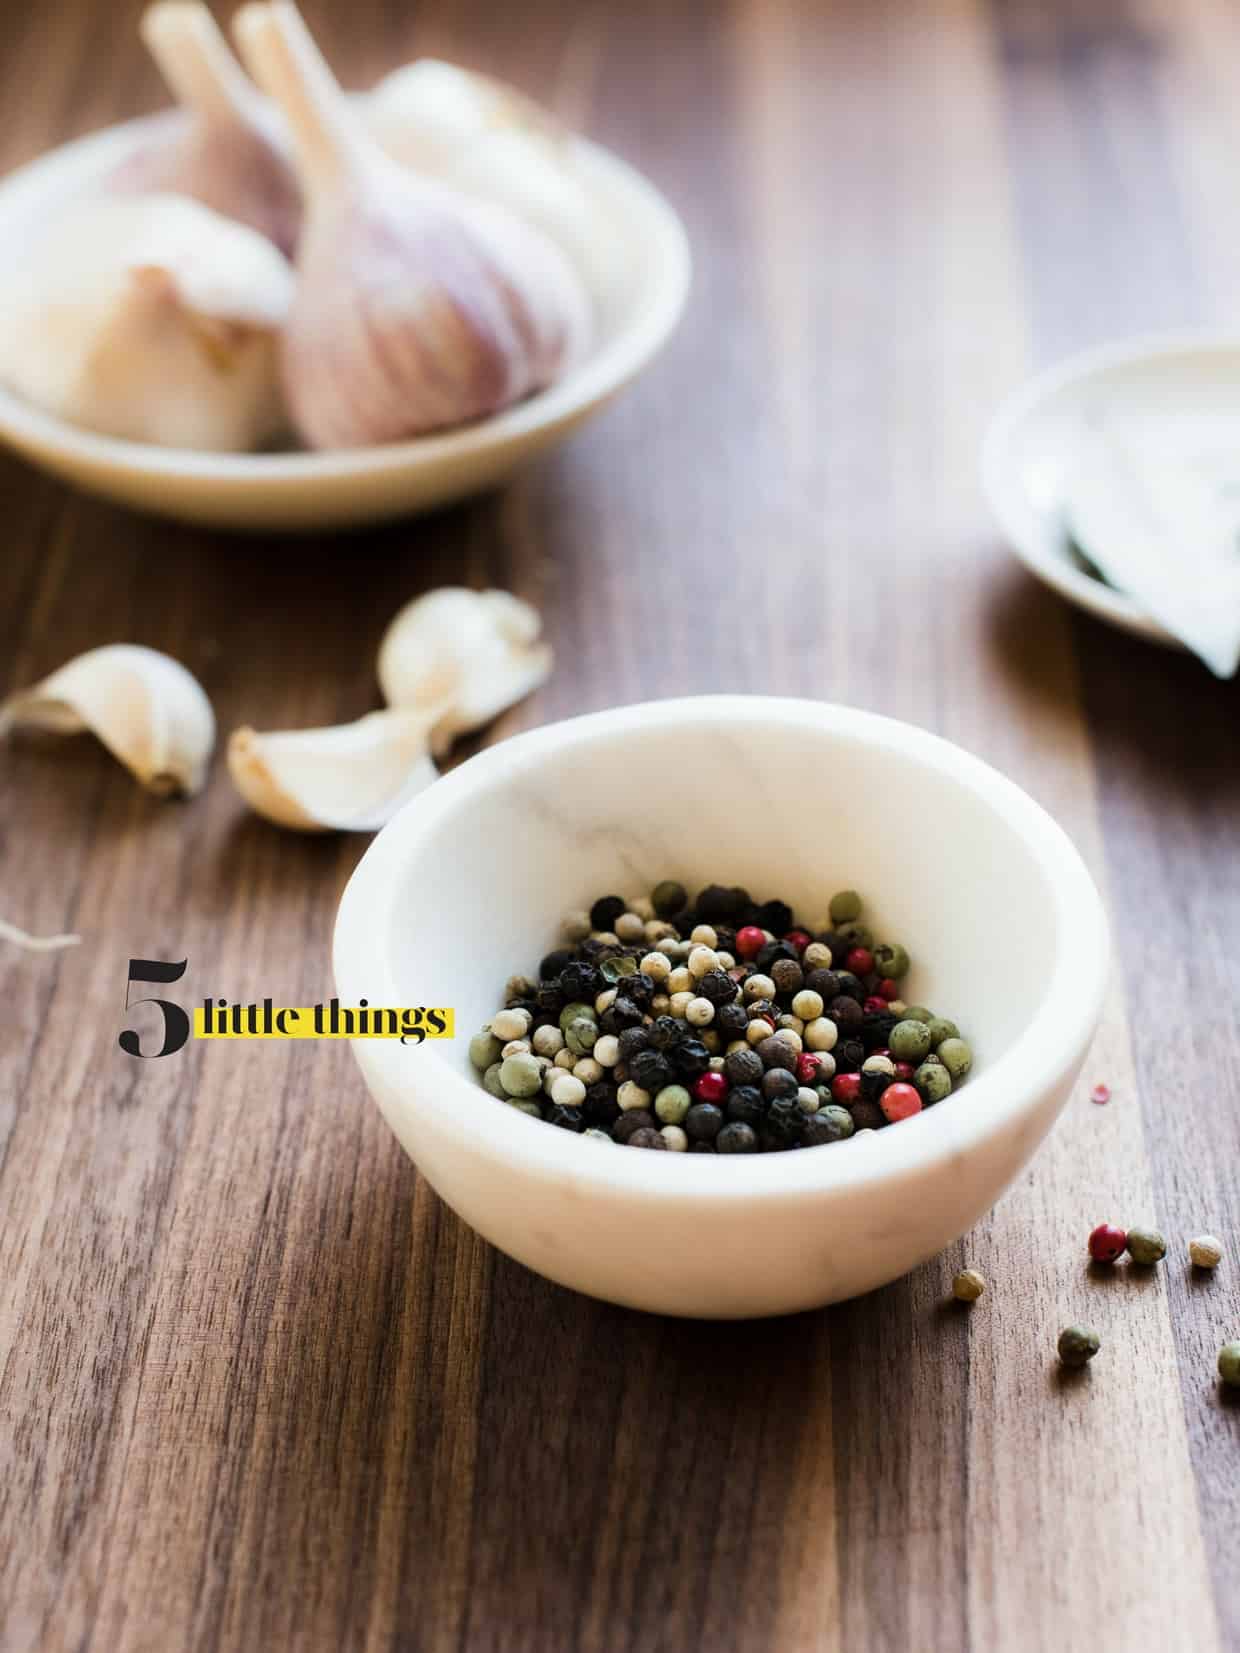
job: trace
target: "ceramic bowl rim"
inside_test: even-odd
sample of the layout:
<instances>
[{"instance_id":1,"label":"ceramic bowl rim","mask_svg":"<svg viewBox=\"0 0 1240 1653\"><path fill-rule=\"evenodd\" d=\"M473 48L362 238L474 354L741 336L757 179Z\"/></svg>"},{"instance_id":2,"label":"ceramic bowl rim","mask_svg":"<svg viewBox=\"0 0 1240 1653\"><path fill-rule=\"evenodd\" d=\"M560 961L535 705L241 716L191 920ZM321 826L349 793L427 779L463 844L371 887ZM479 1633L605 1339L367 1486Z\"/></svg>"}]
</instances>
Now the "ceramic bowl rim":
<instances>
[{"instance_id":1,"label":"ceramic bowl rim","mask_svg":"<svg viewBox=\"0 0 1240 1653\"><path fill-rule=\"evenodd\" d=\"M572 750L599 737L726 719L732 734L745 723L813 726L928 763L960 784L1014 832L1044 872L1055 905L1058 949L1040 1000L1026 1028L994 1063L973 1073L962 1091L896 1127L794 1154L719 1157L682 1154L631 1154L592 1144L505 1107L439 1055L433 1042L409 1051L394 1041L370 1040L353 1045L365 1075L444 1119L453 1114L465 1134L461 1152L503 1158L513 1173L567 1179L580 1189L620 1189L645 1200L773 1198L891 1181L937 1169L943 1171L1028 1115L1079 1066L1098 1023L1109 976L1109 931L1100 896L1076 847L1040 804L981 759L916 726L841 705L797 699L739 695L708 695L628 705L547 725L485 749L446 775L398 814L373 841L350 878L338 908L333 947L336 984L342 1002L400 1003L392 958L392 893L447 815L519 781L528 759ZM428 1070L411 1081L408 1062L428 1063Z\"/></svg>"},{"instance_id":2,"label":"ceramic bowl rim","mask_svg":"<svg viewBox=\"0 0 1240 1653\"><path fill-rule=\"evenodd\" d=\"M0 440L9 445L32 443L98 468L190 483L209 483L236 493L269 489L273 485L374 478L432 469L510 445L574 421L629 383L654 357L675 328L686 304L691 278L691 256L685 226L667 198L635 168L598 144L577 136L572 141L587 167L637 207L643 221L642 289L618 330L554 385L499 414L455 430L377 447L289 453L221 453L171 448L108 436L73 425L0 385ZM35 196L54 187L57 177L87 168L97 150L101 167L110 148L118 161L146 134L181 117L175 109L107 126L57 147L0 178L0 222L9 209L11 197Z\"/></svg>"},{"instance_id":3,"label":"ceramic bowl rim","mask_svg":"<svg viewBox=\"0 0 1240 1653\"><path fill-rule=\"evenodd\" d=\"M981 487L1008 547L1031 573L1071 601L1109 622L1160 645L1183 651L1185 645L1127 595L1099 581L1046 549L1037 537L1026 533L1027 495L1013 476L1010 454L1015 434L1037 406L1075 383L1141 362L1221 351L1240 353L1240 333L1204 329L1146 334L1079 351L1022 383L999 404L983 441L980 458Z\"/></svg>"}]
</instances>

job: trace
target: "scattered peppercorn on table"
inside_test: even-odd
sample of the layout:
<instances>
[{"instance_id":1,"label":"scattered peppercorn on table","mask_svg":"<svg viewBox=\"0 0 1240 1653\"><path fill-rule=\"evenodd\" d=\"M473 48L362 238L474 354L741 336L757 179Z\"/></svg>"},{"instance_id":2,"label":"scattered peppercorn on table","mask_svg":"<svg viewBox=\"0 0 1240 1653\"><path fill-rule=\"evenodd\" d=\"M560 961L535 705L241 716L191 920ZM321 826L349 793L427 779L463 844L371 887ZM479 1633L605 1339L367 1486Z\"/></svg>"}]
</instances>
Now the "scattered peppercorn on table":
<instances>
[{"instance_id":1,"label":"scattered peppercorn on table","mask_svg":"<svg viewBox=\"0 0 1240 1653\"><path fill-rule=\"evenodd\" d=\"M950 1251L871 1297L787 1321L716 1326L627 1314L549 1286L466 1231L419 1178L364 1093L343 1044L196 1040L166 1057L135 1060L116 1047L126 1027L157 1050L165 1017L208 996L312 1005L331 993L327 945L337 901L365 838L291 838L246 814L217 759L204 794L184 809L140 795L106 752L49 752L27 739L0 747L0 914L38 934L78 931L82 944L34 956L0 944L0 1647L4 1653L1052 1653L1079 1644L1225 1653L1240 1648L1240 802L1235 691L1188 661L1096 625L1033 584L997 543L975 483L978 444L992 410L1033 369L1072 350L1146 329L1230 321L1239 45L1221 7L1093 1L961 8L946 1L630 0L623 7L306 1L305 16L347 86L425 53L507 78L644 170L684 213L696 252L696 286L685 321L660 363L607 416L500 497L349 540L234 541L142 520L68 493L4 455L5 549L0 553L0 698L86 649L121 638L183 659L209 692L222 729L256 719L271 730L345 722L377 704L367 671L386 622L412 595L444 583L501 586L543 613L557 669L485 739L523 725L662 694L731 689L838 698L924 724L978 752L1032 792L1071 832L1110 897L1117 954L1113 1000L1063 1119L1005 1201ZM13 10L0 46L1 165L165 99L135 34L136 11L65 1ZM740 1000L686 987L682 1043L704 1045L698 1074L625 1053L641 1149L586 1138L568 1144L652 1178L690 1170L670 1159L695 1107L718 1108L726 1125L770 1132L771 1111L830 1135L866 1098L827 1101L738 1058ZM901 1054L895 1030L846 1072L806 977L849 969L822 935L866 918L844 912L693 917L715 929L714 953L768 978L821 1087L870 1060L915 1064L912 1084L928 1119L882 1125L870 1151L896 1151L903 1131L943 1129L973 1080L944 1101L916 1084L921 1034ZM494 1038L561 1067L562 1093L531 1091L540 1112L585 1108L627 1030L605 1028L606 960L541 1026L510 973L541 986L542 947L498 957L484 916L466 939L486 991L458 1026L459 1054L489 1018ZM697 870L701 892L728 869L698 863L700 823L751 784L725 744L685 752L701 792L666 866ZM656 951L640 903L672 894L626 886L603 927L580 914L562 945L616 936L615 959ZM1019 945L1000 910L977 970L1002 970ZM813 885L812 871L770 864L753 901ZM168 985L126 984L131 959L187 961ZM850 1156L856 1140L799 1147L762 1171L792 1173L804 1154ZM772 817L805 812L797 770L766 801ZM872 938L904 945L917 965L942 956L935 932ZM1094 1261L1089 1236L1101 1226L1125 1236L1113 1261ZM598 1036L559 1023L570 1004L593 1008ZM693 1095L722 1059L724 1104ZM889 810L922 818L923 799L894 789ZM830 820L805 820L808 849L830 844ZM971 1005L934 1004L969 1036ZM649 786L638 755L613 784Z\"/></svg>"}]
</instances>

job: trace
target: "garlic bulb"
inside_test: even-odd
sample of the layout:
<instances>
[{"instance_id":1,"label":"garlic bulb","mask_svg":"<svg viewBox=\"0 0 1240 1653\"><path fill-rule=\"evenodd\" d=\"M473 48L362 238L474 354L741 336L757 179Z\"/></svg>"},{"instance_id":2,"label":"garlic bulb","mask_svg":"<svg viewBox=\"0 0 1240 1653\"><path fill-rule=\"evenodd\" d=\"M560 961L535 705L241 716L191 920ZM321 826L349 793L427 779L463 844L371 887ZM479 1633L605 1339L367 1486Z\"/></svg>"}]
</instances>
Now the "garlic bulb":
<instances>
[{"instance_id":1,"label":"garlic bulb","mask_svg":"<svg viewBox=\"0 0 1240 1653\"><path fill-rule=\"evenodd\" d=\"M427 57L395 70L376 85L364 104L368 125L388 154L405 166L508 209L547 234L569 255L596 298L606 305L626 279L627 254L620 233L596 199L583 171L574 136L535 102L497 80Z\"/></svg>"},{"instance_id":2,"label":"garlic bulb","mask_svg":"<svg viewBox=\"0 0 1240 1653\"><path fill-rule=\"evenodd\" d=\"M209 701L194 675L168 655L142 646L119 644L100 647L78 656L33 687L12 696L0 706L0 735L18 727L70 734L89 731L150 790L162 796L199 792L215 741L215 721Z\"/></svg>"},{"instance_id":3,"label":"garlic bulb","mask_svg":"<svg viewBox=\"0 0 1240 1653\"><path fill-rule=\"evenodd\" d=\"M300 190L290 161L288 138L278 114L242 72L207 7L198 0L160 0L143 14L140 32L172 93L190 115L174 136L161 135L132 155L108 182L117 192L170 193L187 196L267 236L287 255L295 246L301 214Z\"/></svg>"},{"instance_id":4,"label":"garlic bulb","mask_svg":"<svg viewBox=\"0 0 1240 1653\"><path fill-rule=\"evenodd\" d=\"M235 19L236 36L250 73L284 110L296 143L306 206L298 257L300 281L285 335L285 388L298 428L311 446L348 448L396 441L489 415L552 383L584 350L591 324L586 288L556 244L506 211L407 172L383 153L335 82L291 0L273 0L269 5L246 5Z\"/></svg>"},{"instance_id":5,"label":"garlic bulb","mask_svg":"<svg viewBox=\"0 0 1240 1653\"><path fill-rule=\"evenodd\" d=\"M228 749L228 767L238 790L255 811L279 825L303 831L347 830L376 831L407 801L438 778L426 741L439 708L389 710L372 713L351 724L300 731L259 733L245 726L232 733Z\"/></svg>"},{"instance_id":6,"label":"garlic bulb","mask_svg":"<svg viewBox=\"0 0 1240 1653\"><path fill-rule=\"evenodd\" d=\"M536 609L500 589L480 592L458 587L444 587L411 601L391 622L380 644L377 667L382 692L391 705L425 707L441 701L443 708L431 728L431 750L440 757L459 736L481 727L539 686L549 675L552 663L551 646L537 642L542 623Z\"/></svg>"},{"instance_id":7,"label":"garlic bulb","mask_svg":"<svg viewBox=\"0 0 1240 1653\"><path fill-rule=\"evenodd\" d=\"M277 332L291 308L294 282L288 263L266 238L186 198L158 195L83 203L71 209L23 259L11 261L0 277L0 382L51 413L107 435L172 447L217 451L251 450L274 436L286 424L279 384Z\"/></svg>"}]
</instances>

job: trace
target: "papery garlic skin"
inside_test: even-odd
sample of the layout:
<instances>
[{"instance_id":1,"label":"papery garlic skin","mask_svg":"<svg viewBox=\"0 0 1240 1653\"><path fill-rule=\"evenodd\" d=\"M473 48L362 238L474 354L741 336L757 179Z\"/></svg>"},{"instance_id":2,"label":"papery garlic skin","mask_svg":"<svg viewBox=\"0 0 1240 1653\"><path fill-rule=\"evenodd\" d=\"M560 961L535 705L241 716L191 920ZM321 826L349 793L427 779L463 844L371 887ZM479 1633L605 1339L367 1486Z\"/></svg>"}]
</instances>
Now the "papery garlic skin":
<instances>
[{"instance_id":1,"label":"papery garlic skin","mask_svg":"<svg viewBox=\"0 0 1240 1653\"><path fill-rule=\"evenodd\" d=\"M262 97L241 70L207 7L196 0L160 0L144 12L139 29L169 88L186 111L185 119L142 144L108 180L108 187L118 193L170 193L186 196L265 235L287 256L295 247L301 219L301 194L290 158L289 139L277 111Z\"/></svg>"},{"instance_id":2,"label":"papery garlic skin","mask_svg":"<svg viewBox=\"0 0 1240 1653\"><path fill-rule=\"evenodd\" d=\"M537 103L500 82L440 60L424 58L397 69L380 81L364 101L366 121L386 153L403 165L512 212L553 239L570 258L596 298L606 305L627 277L628 255L620 234L597 202L580 168L574 136Z\"/></svg>"},{"instance_id":3,"label":"papery garlic skin","mask_svg":"<svg viewBox=\"0 0 1240 1653\"><path fill-rule=\"evenodd\" d=\"M196 678L178 662L163 653L139 645L115 644L93 649L75 658L33 687L13 695L0 706L0 735L21 728L68 734L90 731L150 791L162 796L191 795L201 790L215 740L215 721L210 702Z\"/></svg>"},{"instance_id":4,"label":"papery garlic skin","mask_svg":"<svg viewBox=\"0 0 1240 1653\"><path fill-rule=\"evenodd\" d=\"M397 709L371 713L351 724L262 734L246 726L233 732L228 744L228 766L237 789L255 811L277 825L308 832L336 830L377 831L406 802L432 783L439 776L428 750L428 735L438 709Z\"/></svg>"},{"instance_id":5,"label":"papery garlic skin","mask_svg":"<svg viewBox=\"0 0 1240 1653\"><path fill-rule=\"evenodd\" d=\"M239 47L252 75L283 108L297 145L307 209L297 255L299 287L286 330L283 359L286 393L299 431L312 447L347 449L399 441L492 415L553 382L585 354L592 331L591 303L583 281L554 241L503 209L414 176L382 153L340 92L290 0L243 7L234 24Z\"/></svg>"},{"instance_id":6,"label":"papery garlic skin","mask_svg":"<svg viewBox=\"0 0 1240 1653\"><path fill-rule=\"evenodd\" d=\"M19 261L0 274L0 382L51 414L110 436L171 447L215 451L249 451L274 437L287 424L279 377L278 332L292 305L294 281L289 264L267 239L191 200L171 195L129 199L111 198L75 206Z\"/></svg>"},{"instance_id":7,"label":"papery garlic skin","mask_svg":"<svg viewBox=\"0 0 1240 1653\"><path fill-rule=\"evenodd\" d=\"M459 587L443 587L411 601L392 620L380 644L376 670L384 696L392 706L424 706L441 699L446 703L431 729L431 751L440 757L458 737L481 727L537 688L550 674L554 658L550 646L537 642L542 621L534 607L501 590L479 592Z\"/></svg>"}]
</instances>

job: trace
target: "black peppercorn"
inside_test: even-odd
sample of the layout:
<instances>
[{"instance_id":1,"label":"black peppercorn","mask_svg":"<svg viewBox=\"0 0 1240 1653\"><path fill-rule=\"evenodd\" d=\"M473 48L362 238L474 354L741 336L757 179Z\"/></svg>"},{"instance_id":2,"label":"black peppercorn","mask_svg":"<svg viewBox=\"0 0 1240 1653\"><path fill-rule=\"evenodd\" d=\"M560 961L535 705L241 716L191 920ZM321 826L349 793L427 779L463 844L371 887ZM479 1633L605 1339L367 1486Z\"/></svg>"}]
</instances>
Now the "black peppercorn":
<instances>
[{"instance_id":1,"label":"black peppercorn","mask_svg":"<svg viewBox=\"0 0 1240 1653\"><path fill-rule=\"evenodd\" d=\"M610 1009L618 1029L624 1029L641 1025L643 1021L643 1011L632 999L625 996L617 996Z\"/></svg>"},{"instance_id":2,"label":"black peppercorn","mask_svg":"<svg viewBox=\"0 0 1240 1653\"><path fill-rule=\"evenodd\" d=\"M709 1066L710 1054L706 1046L698 1039L686 1038L671 1047L666 1054L676 1074L682 1077L693 1077L706 1071Z\"/></svg>"},{"instance_id":3,"label":"black peppercorn","mask_svg":"<svg viewBox=\"0 0 1240 1653\"><path fill-rule=\"evenodd\" d=\"M891 1031L897 1024L899 1018L889 1012L881 1011L863 1012L860 1028L860 1037L867 1051L879 1050L888 1047Z\"/></svg>"},{"instance_id":4,"label":"black peppercorn","mask_svg":"<svg viewBox=\"0 0 1240 1653\"><path fill-rule=\"evenodd\" d=\"M567 1002L557 983L556 978L543 983L539 988L536 1001L540 1012L544 1012L555 1018Z\"/></svg>"},{"instance_id":5,"label":"black peppercorn","mask_svg":"<svg viewBox=\"0 0 1240 1653\"><path fill-rule=\"evenodd\" d=\"M687 1024L669 1015L657 1017L652 1025L646 1030L650 1043L654 1048L664 1050L681 1041Z\"/></svg>"},{"instance_id":6,"label":"black peppercorn","mask_svg":"<svg viewBox=\"0 0 1240 1653\"><path fill-rule=\"evenodd\" d=\"M842 960L848 949L848 943L836 931L823 931L814 938L831 950L834 959Z\"/></svg>"},{"instance_id":7,"label":"black peppercorn","mask_svg":"<svg viewBox=\"0 0 1240 1653\"><path fill-rule=\"evenodd\" d=\"M612 931L616 919L627 910L627 903L619 896L611 895L599 899L591 907L589 916L592 928L597 931Z\"/></svg>"},{"instance_id":8,"label":"black peppercorn","mask_svg":"<svg viewBox=\"0 0 1240 1653\"><path fill-rule=\"evenodd\" d=\"M835 972L839 986L838 990L840 995L852 998L860 1004L867 995L864 985L858 976L848 970L840 970Z\"/></svg>"},{"instance_id":9,"label":"black peppercorn","mask_svg":"<svg viewBox=\"0 0 1240 1653\"><path fill-rule=\"evenodd\" d=\"M735 1086L751 1086L760 1083L764 1070L763 1061L756 1050L747 1046L729 1053L725 1058L725 1071L730 1082Z\"/></svg>"},{"instance_id":10,"label":"black peppercorn","mask_svg":"<svg viewBox=\"0 0 1240 1653\"><path fill-rule=\"evenodd\" d=\"M696 901L696 911L700 921L714 925L717 920L732 918L747 902L746 892L736 888L728 888L715 884L701 891Z\"/></svg>"},{"instance_id":11,"label":"black peppercorn","mask_svg":"<svg viewBox=\"0 0 1240 1653\"><path fill-rule=\"evenodd\" d=\"M707 1154L714 1154L716 1150L714 1142L698 1141L689 1143L688 1153Z\"/></svg>"},{"instance_id":12,"label":"black peppercorn","mask_svg":"<svg viewBox=\"0 0 1240 1653\"><path fill-rule=\"evenodd\" d=\"M644 1025L635 1025L623 1029L618 1038L619 1059L627 1065L642 1052L648 1049L651 1043L649 1030Z\"/></svg>"},{"instance_id":13,"label":"black peppercorn","mask_svg":"<svg viewBox=\"0 0 1240 1653\"><path fill-rule=\"evenodd\" d=\"M621 1112L613 1084L605 1079L589 1085L581 1110L589 1125L606 1130L610 1129L620 1117Z\"/></svg>"},{"instance_id":14,"label":"black peppercorn","mask_svg":"<svg viewBox=\"0 0 1240 1653\"><path fill-rule=\"evenodd\" d=\"M868 1072L863 1069L861 1073L861 1097L864 1102L878 1102L885 1089L893 1082L892 1075L884 1072Z\"/></svg>"},{"instance_id":15,"label":"black peppercorn","mask_svg":"<svg viewBox=\"0 0 1240 1653\"><path fill-rule=\"evenodd\" d=\"M546 955L542 960L539 967L540 981L549 982L559 977L562 971L573 962L574 956L571 949L557 949Z\"/></svg>"},{"instance_id":16,"label":"black peppercorn","mask_svg":"<svg viewBox=\"0 0 1240 1653\"><path fill-rule=\"evenodd\" d=\"M779 900L772 900L761 904L758 910L757 924L762 928L771 932L778 937L785 935L793 926L793 911L787 904Z\"/></svg>"},{"instance_id":17,"label":"black peppercorn","mask_svg":"<svg viewBox=\"0 0 1240 1653\"><path fill-rule=\"evenodd\" d=\"M653 1114L643 1109L623 1111L612 1127L612 1135L614 1140L621 1143L626 1143L634 1132L644 1128L657 1129L657 1122Z\"/></svg>"},{"instance_id":18,"label":"black peppercorn","mask_svg":"<svg viewBox=\"0 0 1240 1653\"><path fill-rule=\"evenodd\" d=\"M765 1069L785 1069L795 1073L797 1054L789 1041L773 1035L765 1038L755 1047Z\"/></svg>"},{"instance_id":19,"label":"black peppercorn","mask_svg":"<svg viewBox=\"0 0 1240 1653\"><path fill-rule=\"evenodd\" d=\"M796 950L789 942L778 941L764 945L758 953L754 962L757 969L763 973L770 974L775 963L781 959L795 961L799 960Z\"/></svg>"},{"instance_id":20,"label":"black peppercorn","mask_svg":"<svg viewBox=\"0 0 1240 1653\"><path fill-rule=\"evenodd\" d=\"M739 1002L722 1005L717 1011L714 1026L725 1041L743 1038L748 1024L748 1017L745 1009Z\"/></svg>"},{"instance_id":21,"label":"black peppercorn","mask_svg":"<svg viewBox=\"0 0 1240 1653\"><path fill-rule=\"evenodd\" d=\"M621 1029L613 1007L609 1007L598 1017L598 1025L601 1034L612 1035L618 1035Z\"/></svg>"},{"instance_id":22,"label":"black peppercorn","mask_svg":"<svg viewBox=\"0 0 1240 1653\"><path fill-rule=\"evenodd\" d=\"M585 961L576 961L566 965L560 975L558 985L567 1002L592 1001L602 989L603 984L601 975L595 966Z\"/></svg>"},{"instance_id":23,"label":"black peppercorn","mask_svg":"<svg viewBox=\"0 0 1240 1653\"><path fill-rule=\"evenodd\" d=\"M798 1082L794 1073L783 1067L773 1066L763 1076L761 1084L762 1095L769 1102L784 1098L795 1098L798 1090Z\"/></svg>"},{"instance_id":24,"label":"black peppercorn","mask_svg":"<svg viewBox=\"0 0 1240 1653\"><path fill-rule=\"evenodd\" d=\"M804 1146L815 1146L845 1139L856 1128L855 1119L852 1127L848 1127L848 1115L841 1107L827 1106L807 1118L804 1125L802 1141Z\"/></svg>"},{"instance_id":25,"label":"black peppercorn","mask_svg":"<svg viewBox=\"0 0 1240 1653\"><path fill-rule=\"evenodd\" d=\"M716 931L716 949L735 954L735 929L730 925L716 923L714 927Z\"/></svg>"},{"instance_id":26,"label":"black peppercorn","mask_svg":"<svg viewBox=\"0 0 1240 1653\"><path fill-rule=\"evenodd\" d=\"M740 1121L754 1126L758 1125L765 1116L766 1108L760 1091L753 1085L736 1086L729 1094L724 1105L725 1116L730 1121Z\"/></svg>"},{"instance_id":27,"label":"black peppercorn","mask_svg":"<svg viewBox=\"0 0 1240 1653\"><path fill-rule=\"evenodd\" d=\"M643 1127L633 1132L627 1139L626 1145L632 1148L643 1149L667 1150L667 1143L658 1129L650 1127Z\"/></svg>"},{"instance_id":28,"label":"black peppercorn","mask_svg":"<svg viewBox=\"0 0 1240 1653\"><path fill-rule=\"evenodd\" d=\"M831 1004L833 1000L841 995L842 990L838 973L834 971L816 967L805 974L804 985L807 989L817 992L823 1000L825 1005Z\"/></svg>"},{"instance_id":29,"label":"black peppercorn","mask_svg":"<svg viewBox=\"0 0 1240 1653\"><path fill-rule=\"evenodd\" d=\"M794 958L779 958L771 965L770 974L780 995L789 996L800 990L804 981L804 974L798 959Z\"/></svg>"},{"instance_id":30,"label":"black peppercorn","mask_svg":"<svg viewBox=\"0 0 1240 1653\"><path fill-rule=\"evenodd\" d=\"M653 978L643 972L638 972L624 979L624 996L630 999L644 1011L648 1009L655 992L655 983Z\"/></svg>"},{"instance_id":31,"label":"black peppercorn","mask_svg":"<svg viewBox=\"0 0 1240 1653\"><path fill-rule=\"evenodd\" d=\"M715 1143L717 1152L721 1154L744 1153L756 1153L759 1148L758 1137L751 1125L742 1121L732 1121L722 1126Z\"/></svg>"},{"instance_id":32,"label":"black peppercorn","mask_svg":"<svg viewBox=\"0 0 1240 1653\"><path fill-rule=\"evenodd\" d=\"M736 982L723 970L713 970L708 972L697 981L696 988L698 995L705 998L715 1006L720 1007L733 1003L736 999L738 990Z\"/></svg>"},{"instance_id":33,"label":"black peppercorn","mask_svg":"<svg viewBox=\"0 0 1240 1653\"><path fill-rule=\"evenodd\" d=\"M860 1099L850 1108L855 1130L883 1128L887 1122L881 1108L878 1103Z\"/></svg>"},{"instance_id":34,"label":"black peppercorn","mask_svg":"<svg viewBox=\"0 0 1240 1653\"><path fill-rule=\"evenodd\" d=\"M827 1007L826 1013L836 1024L841 1034L848 1036L859 1034L865 1014L860 1003L855 999L846 995L842 995L831 1002Z\"/></svg>"},{"instance_id":35,"label":"black peppercorn","mask_svg":"<svg viewBox=\"0 0 1240 1653\"><path fill-rule=\"evenodd\" d=\"M673 1081L672 1067L665 1054L653 1049L643 1049L631 1058L627 1058L630 1078L642 1089L653 1095Z\"/></svg>"},{"instance_id":36,"label":"black peppercorn","mask_svg":"<svg viewBox=\"0 0 1240 1653\"><path fill-rule=\"evenodd\" d=\"M578 944L577 952L579 957L593 963L598 963L606 956L616 956L616 950L613 944L594 938L587 938Z\"/></svg>"},{"instance_id":37,"label":"black peppercorn","mask_svg":"<svg viewBox=\"0 0 1240 1653\"><path fill-rule=\"evenodd\" d=\"M773 1001L762 999L750 1001L746 1007L747 1021L760 1019L774 1023L779 1012Z\"/></svg>"},{"instance_id":38,"label":"black peppercorn","mask_svg":"<svg viewBox=\"0 0 1240 1653\"><path fill-rule=\"evenodd\" d=\"M860 1039L846 1038L838 1041L833 1051L837 1073L851 1073L859 1070L865 1058L865 1049Z\"/></svg>"},{"instance_id":39,"label":"black peppercorn","mask_svg":"<svg viewBox=\"0 0 1240 1653\"><path fill-rule=\"evenodd\" d=\"M718 1106L708 1103L697 1103L690 1107L684 1118L682 1126L691 1141L713 1141L718 1135L724 1123L724 1114Z\"/></svg>"},{"instance_id":40,"label":"black peppercorn","mask_svg":"<svg viewBox=\"0 0 1240 1653\"><path fill-rule=\"evenodd\" d=\"M550 1123L564 1129L579 1133L585 1131L587 1122L581 1107L553 1103L545 1116Z\"/></svg>"},{"instance_id":41,"label":"black peppercorn","mask_svg":"<svg viewBox=\"0 0 1240 1653\"><path fill-rule=\"evenodd\" d=\"M796 1100L794 1095L790 1097L780 1097L772 1102L762 1126L763 1140L769 1140L773 1146L784 1149L798 1145L802 1139L806 1117Z\"/></svg>"}]
</instances>

